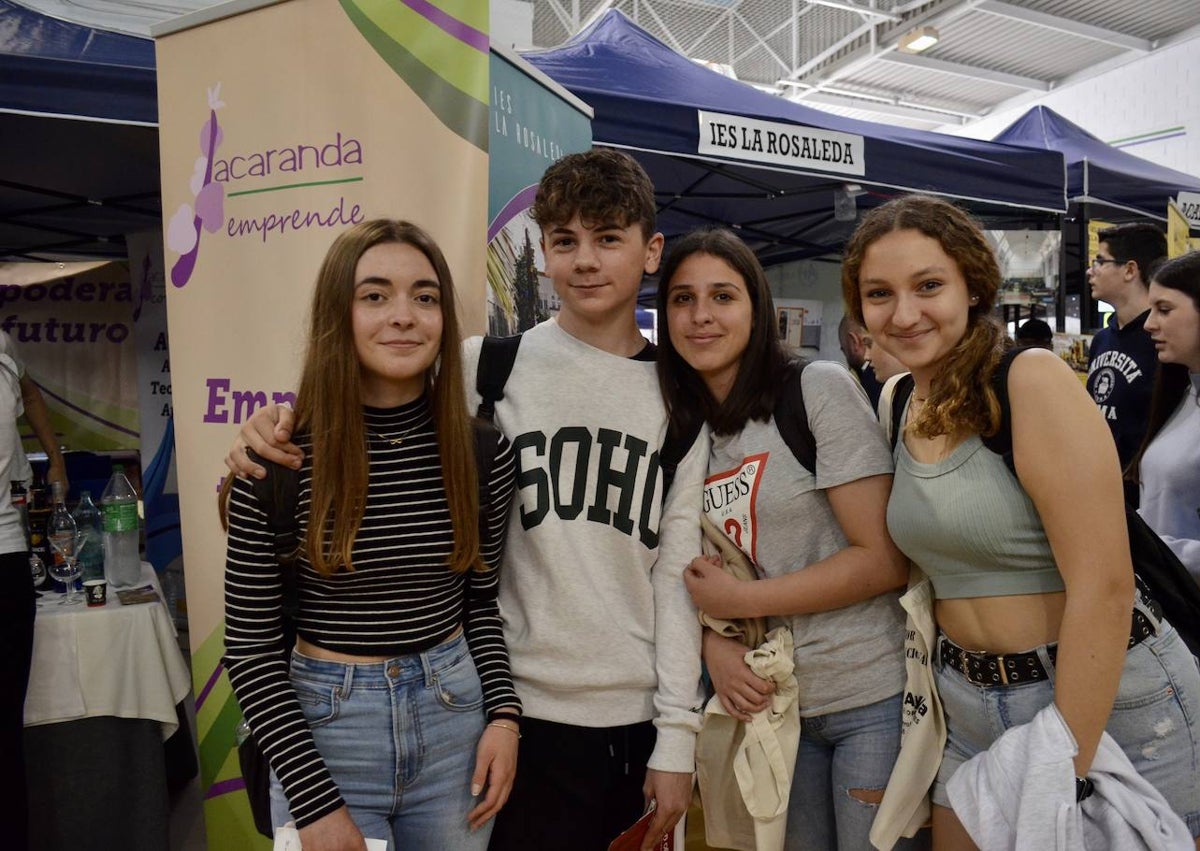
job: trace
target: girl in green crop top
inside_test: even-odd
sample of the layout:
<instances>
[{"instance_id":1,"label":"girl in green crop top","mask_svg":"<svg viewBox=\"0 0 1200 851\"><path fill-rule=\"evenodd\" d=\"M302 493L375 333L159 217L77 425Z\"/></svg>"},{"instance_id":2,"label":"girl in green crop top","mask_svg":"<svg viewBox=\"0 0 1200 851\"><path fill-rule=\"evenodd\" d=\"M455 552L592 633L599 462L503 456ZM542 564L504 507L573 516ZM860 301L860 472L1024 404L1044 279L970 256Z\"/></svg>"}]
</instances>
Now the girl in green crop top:
<instances>
[{"instance_id":1,"label":"girl in green crop top","mask_svg":"<svg viewBox=\"0 0 1200 851\"><path fill-rule=\"evenodd\" d=\"M1200 731L1180 706L1200 701L1200 676L1171 626L1154 620L1154 634L1132 642L1130 628L1134 586L1122 501L1121 474L1113 441L1102 417L1073 371L1050 351L1030 350L1013 361L1008 378L1017 487L1032 510L1010 509L1011 533L1026 535L1029 552L1043 532L1062 584L967 582L960 593L938 595L934 611L941 634L960 649L984 654L1018 654L1033 650L1051 661L1043 687L1042 706L1054 701L1078 742L1075 775L1085 777L1105 728L1128 752L1137 750L1117 721L1133 667L1172 688L1180 726L1193 732L1154 759L1133 763L1188 823L1193 836L1200 835L1200 784L1194 775ZM916 195L896 199L867 213L847 246L841 281L848 311L866 326L874 343L894 354L916 379L897 455L893 500L904 489L904 478L972 475L974 490L1012 489L1011 473L978 442L998 428L999 408L991 381L1002 351L1002 331L992 314L1002 275L980 228L967 214L943 200ZM973 754L962 744L979 713L970 704L946 698L948 677L962 676L966 688L992 700L1000 689L1030 689L1031 683L982 685L948 666L945 642L934 676L943 697L949 740L933 795L934 849L972 848L972 841L949 805L944 786L958 764ZM891 532L903 551L906 539L922 542L906 551L918 566L942 556L961 570L977 543L964 540L953 519L963 506L945 504L945 492L927 488L924 512L905 507L903 529L892 523ZM975 741L974 750L986 749L991 741ZM1157 643L1154 652L1126 659ZM1014 566L1000 562L997 572Z\"/></svg>"}]
</instances>

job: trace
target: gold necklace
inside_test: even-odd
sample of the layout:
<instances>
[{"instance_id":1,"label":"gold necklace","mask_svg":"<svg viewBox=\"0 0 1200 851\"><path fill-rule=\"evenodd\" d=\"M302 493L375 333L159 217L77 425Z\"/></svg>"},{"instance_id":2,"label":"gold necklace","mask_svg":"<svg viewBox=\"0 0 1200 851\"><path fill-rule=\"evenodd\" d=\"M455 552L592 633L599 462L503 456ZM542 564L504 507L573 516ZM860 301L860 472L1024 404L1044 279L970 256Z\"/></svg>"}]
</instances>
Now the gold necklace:
<instances>
[{"instance_id":1,"label":"gold necklace","mask_svg":"<svg viewBox=\"0 0 1200 851\"><path fill-rule=\"evenodd\" d=\"M377 438L394 446L402 445L404 440L421 426L420 421L395 437L388 437L379 433L367 426L368 434Z\"/></svg>"}]
</instances>

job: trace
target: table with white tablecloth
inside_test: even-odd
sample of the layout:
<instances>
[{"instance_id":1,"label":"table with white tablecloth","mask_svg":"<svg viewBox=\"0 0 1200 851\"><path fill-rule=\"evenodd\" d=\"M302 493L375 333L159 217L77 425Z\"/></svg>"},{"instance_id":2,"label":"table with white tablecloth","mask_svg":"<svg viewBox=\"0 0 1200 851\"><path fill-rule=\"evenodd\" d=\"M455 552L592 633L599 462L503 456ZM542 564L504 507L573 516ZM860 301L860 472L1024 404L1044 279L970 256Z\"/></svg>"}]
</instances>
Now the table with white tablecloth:
<instances>
[{"instance_id":1,"label":"table with white tablecloth","mask_svg":"<svg viewBox=\"0 0 1200 851\"><path fill-rule=\"evenodd\" d=\"M163 744L179 730L183 704L190 692L190 676L153 567L143 562L141 585L154 589L153 601L123 605L111 586L104 607L57 606L62 595L46 591L38 601L31 676L25 707L25 732L30 793L31 843L38 849L165 849L168 808L167 765ZM190 757L190 731L181 731Z\"/></svg>"}]
</instances>

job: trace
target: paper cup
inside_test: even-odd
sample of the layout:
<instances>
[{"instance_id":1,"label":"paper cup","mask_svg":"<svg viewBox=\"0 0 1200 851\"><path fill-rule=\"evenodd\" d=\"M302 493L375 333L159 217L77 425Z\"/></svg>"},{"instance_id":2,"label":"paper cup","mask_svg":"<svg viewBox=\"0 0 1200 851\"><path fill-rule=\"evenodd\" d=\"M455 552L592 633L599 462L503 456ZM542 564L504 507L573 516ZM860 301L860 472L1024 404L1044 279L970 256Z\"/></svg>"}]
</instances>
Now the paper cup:
<instances>
[{"instance_id":1,"label":"paper cup","mask_svg":"<svg viewBox=\"0 0 1200 851\"><path fill-rule=\"evenodd\" d=\"M83 582L83 587L85 594L88 607L98 607L106 605L106 601L107 583L105 579L91 579Z\"/></svg>"}]
</instances>

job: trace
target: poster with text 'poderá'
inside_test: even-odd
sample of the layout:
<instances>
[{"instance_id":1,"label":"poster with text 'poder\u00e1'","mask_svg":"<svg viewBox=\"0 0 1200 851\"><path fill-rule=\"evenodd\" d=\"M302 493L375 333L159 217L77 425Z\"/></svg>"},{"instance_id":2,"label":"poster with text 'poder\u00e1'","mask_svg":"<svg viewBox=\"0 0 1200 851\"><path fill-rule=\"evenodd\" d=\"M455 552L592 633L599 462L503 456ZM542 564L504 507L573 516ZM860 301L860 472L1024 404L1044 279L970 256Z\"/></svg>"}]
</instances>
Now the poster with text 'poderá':
<instances>
[{"instance_id":1,"label":"poster with text 'poder\u00e1'","mask_svg":"<svg viewBox=\"0 0 1200 851\"><path fill-rule=\"evenodd\" d=\"M166 279L179 486L194 683L209 847L253 848L256 840L237 767L234 728L240 716L220 664L223 636L222 585L225 540L217 523L216 500L225 454L241 422L266 401L290 397L305 344L307 308L319 263L334 237L351 224L382 216L416 221L442 245L458 285L465 331L483 331L487 194L488 76L488 4L469 0L289 0L255 7L215 21L156 30Z\"/></svg>"}]
</instances>

